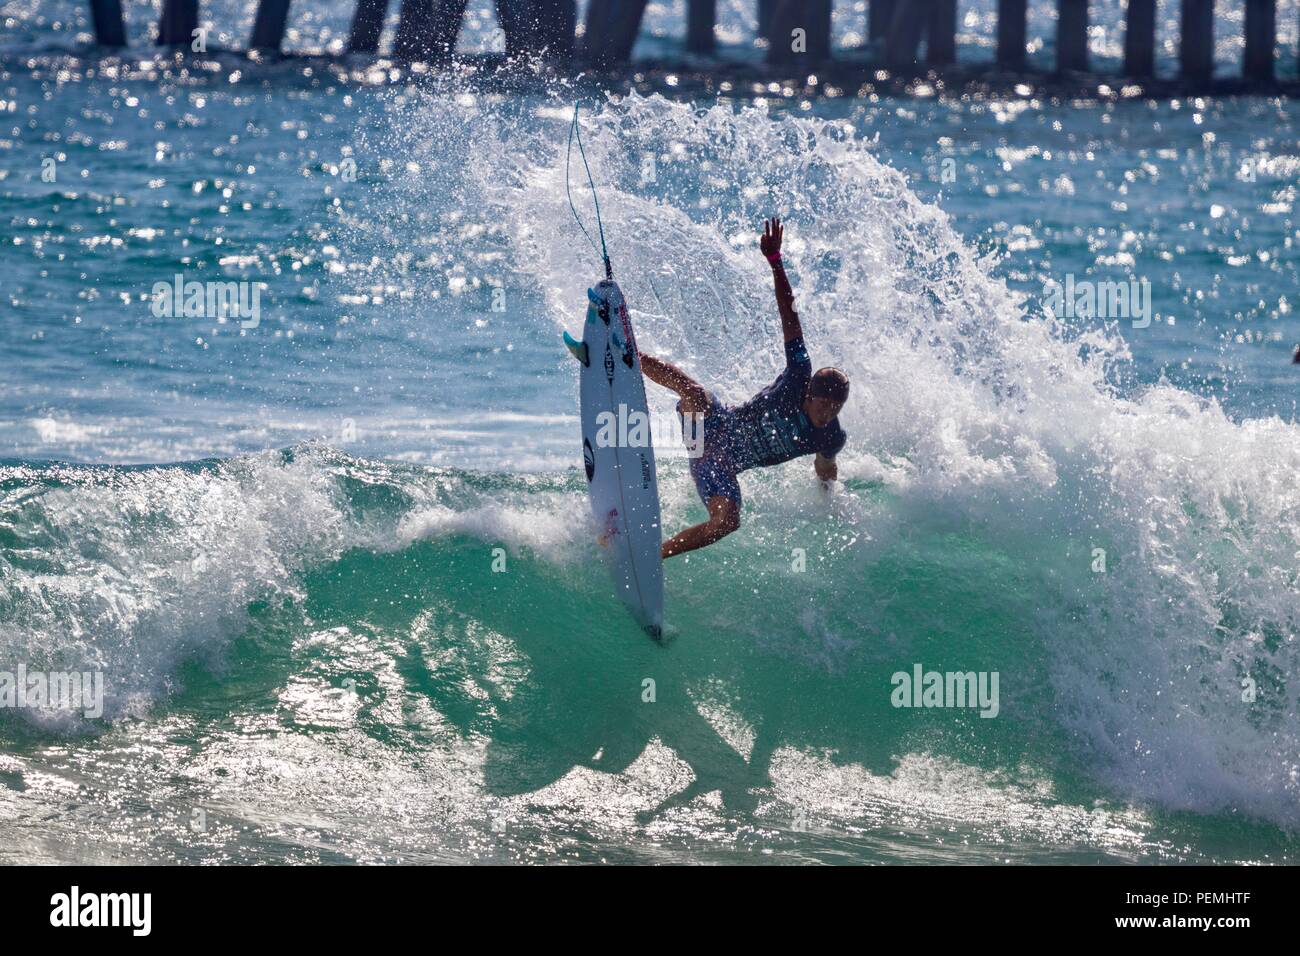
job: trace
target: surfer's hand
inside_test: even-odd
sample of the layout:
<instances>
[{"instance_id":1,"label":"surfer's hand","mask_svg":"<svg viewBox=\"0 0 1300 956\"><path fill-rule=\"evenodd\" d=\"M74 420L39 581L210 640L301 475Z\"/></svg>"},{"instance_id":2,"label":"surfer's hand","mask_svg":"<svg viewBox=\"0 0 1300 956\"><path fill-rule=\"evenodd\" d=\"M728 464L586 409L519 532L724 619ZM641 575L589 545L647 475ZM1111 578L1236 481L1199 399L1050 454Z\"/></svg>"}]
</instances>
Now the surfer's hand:
<instances>
[{"instance_id":1,"label":"surfer's hand","mask_svg":"<svg viewBox=\"0 0 1300 956\"><path fill-rule=\"evenodd\" d=\"M771 261L772 257L780 254L783 234L783 228L779 219L775 217L764 222L764 231L760 239L760 251Z\"/></svg>"}]
</instances>

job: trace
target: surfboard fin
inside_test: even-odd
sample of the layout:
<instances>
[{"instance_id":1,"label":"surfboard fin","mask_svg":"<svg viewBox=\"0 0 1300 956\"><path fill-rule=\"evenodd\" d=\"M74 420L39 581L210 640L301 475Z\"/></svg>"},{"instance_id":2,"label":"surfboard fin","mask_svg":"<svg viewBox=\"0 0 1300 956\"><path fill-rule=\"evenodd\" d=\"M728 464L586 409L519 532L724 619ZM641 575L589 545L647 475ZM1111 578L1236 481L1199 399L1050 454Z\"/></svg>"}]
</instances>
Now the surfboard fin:
<instances>
[{"instance_id":1,"label":"surfboard fin","mask_svg":"<svg viewBox=\"0 0 1300 956\"><path fill-rule=\"evenodd\" d=\"M578 361L585 367L589 367L589 358L586 344L574 340L567 331L563 331L563 337L564 343L569 350Z\"/></svg>"}]
</instances>

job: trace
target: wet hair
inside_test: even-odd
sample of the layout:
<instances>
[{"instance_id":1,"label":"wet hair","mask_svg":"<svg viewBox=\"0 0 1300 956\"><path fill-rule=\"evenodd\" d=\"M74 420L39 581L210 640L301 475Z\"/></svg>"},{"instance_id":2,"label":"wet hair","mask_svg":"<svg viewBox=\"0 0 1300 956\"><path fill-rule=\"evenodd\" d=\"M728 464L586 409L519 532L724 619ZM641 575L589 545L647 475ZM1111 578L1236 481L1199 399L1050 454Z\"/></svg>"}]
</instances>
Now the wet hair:
<instances>
[{"instance_id":1,"label":"wet hair","mask_svg":"<svg viewBox=\"0 0 1300 956\"><path fill-rule=\"evenodd\" d=\"M846 375L838 369L830 368L822 368L812 377L809 389L810 396L816 398L825 398L840 403L846 402L849 392L849 381Z\"/></svg>"}]
</instances>

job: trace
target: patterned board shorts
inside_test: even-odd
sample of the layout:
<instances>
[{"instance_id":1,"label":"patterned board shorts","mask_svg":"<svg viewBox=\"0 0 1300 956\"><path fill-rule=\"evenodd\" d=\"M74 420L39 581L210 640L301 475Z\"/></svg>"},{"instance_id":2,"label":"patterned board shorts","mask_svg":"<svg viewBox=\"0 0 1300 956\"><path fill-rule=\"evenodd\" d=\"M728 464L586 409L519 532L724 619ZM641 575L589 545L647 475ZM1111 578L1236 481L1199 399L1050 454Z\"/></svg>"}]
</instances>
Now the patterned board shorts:
<instances>
[{"instance_id":1,"label":"patterned board shorts","mask_svg":"<svg viewBox=\"0 0 1300 956\"><path fill-rule=\"evenodd\" d=\"M715 393L710 392L710 406L704 420L704 454L690 457L690 471L699 495L706 506L711 498L719 496L731 499L738 507L743 503L737 475L738 471L734 463L726 440L732 431L730 419L733 412L722 404ZM689 449L693 439L684 416L682 422L684 441ZM681 417L681 403L677 402L677 412Z\"/></svg>"}]
</instances>

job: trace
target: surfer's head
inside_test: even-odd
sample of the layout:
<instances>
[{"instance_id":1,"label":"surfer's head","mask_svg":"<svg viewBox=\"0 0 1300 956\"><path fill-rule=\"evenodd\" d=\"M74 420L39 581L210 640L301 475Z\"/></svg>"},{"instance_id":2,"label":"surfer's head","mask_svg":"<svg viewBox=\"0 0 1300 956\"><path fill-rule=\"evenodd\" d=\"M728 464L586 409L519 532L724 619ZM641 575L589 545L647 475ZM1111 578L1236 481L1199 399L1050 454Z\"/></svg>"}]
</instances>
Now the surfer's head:
<instances>
[{"instance_id":1,"label":"surfer's head","mask_svg":"<svg viewBox=\"0 0 1300 956\"><path fill-rule=\"evenodd\" d=\"M849 381L846 375L838 369L828 367L819 370L812 376L804 406L805 412L814 426L819 428L824 427L836 417L846 401L849 393Z\"/></svg>"}]
</instances>

